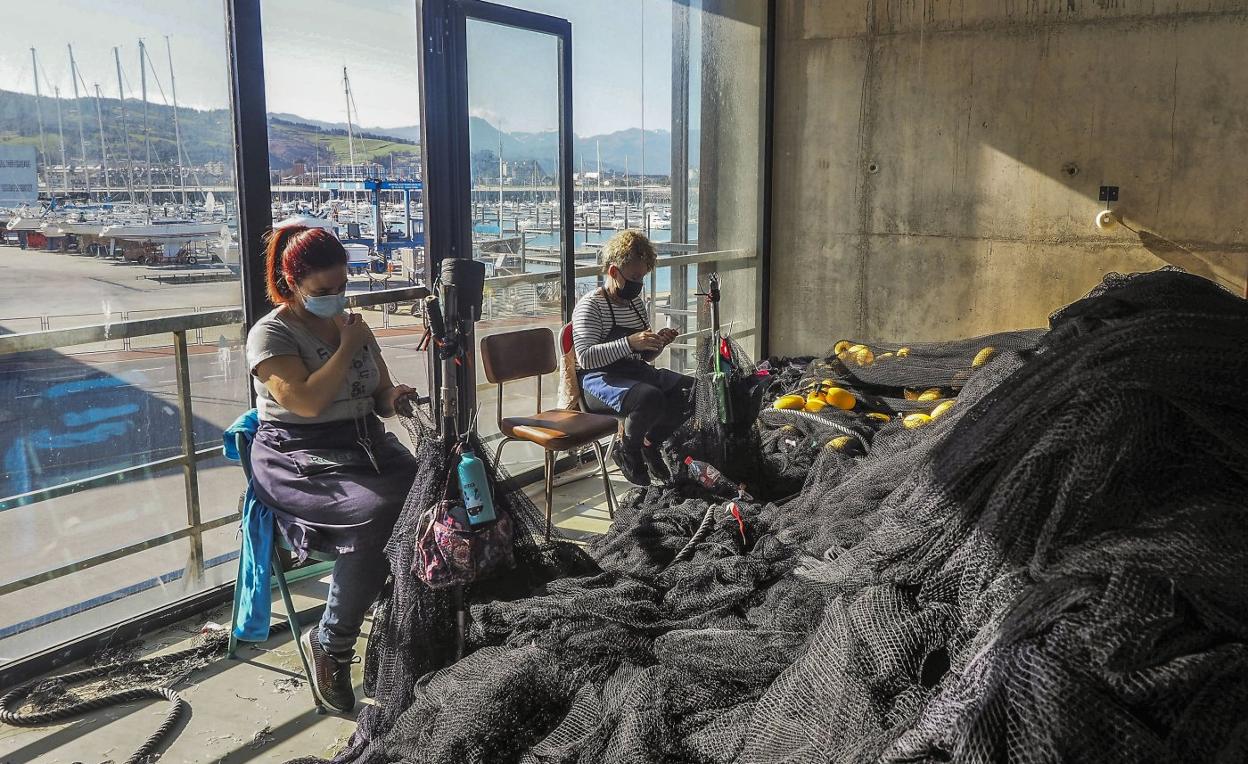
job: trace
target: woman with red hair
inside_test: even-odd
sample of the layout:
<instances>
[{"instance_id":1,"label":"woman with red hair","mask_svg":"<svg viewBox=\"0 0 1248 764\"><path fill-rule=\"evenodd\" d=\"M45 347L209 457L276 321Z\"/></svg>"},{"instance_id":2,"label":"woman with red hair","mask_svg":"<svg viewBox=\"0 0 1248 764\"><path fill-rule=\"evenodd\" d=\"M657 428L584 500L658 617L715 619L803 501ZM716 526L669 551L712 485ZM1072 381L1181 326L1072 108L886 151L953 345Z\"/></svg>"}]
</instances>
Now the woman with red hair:
<instances>
[{"instance_id":1,"label":"woman with red hair","mask_svg":"<svg viewBox=\"0 0 1248 764\"><path fill-rule=\"evenodd\" d=\"M345 313L348 257L340 241L327 229L290 226L273 230L266 245L267 296L278 307L257 321L248 334L247 355L257 399L259 423L250 455L256 497L274 511L280 530L302 559L311 549L338 553L322 621L300 637L314 659L313 688L320 700L333 709L349 713L355 702L349 671L363 620L390 570L383 549L416 474L415 458L377 417L394 415L396 399L414 392L409 386L393 384L372 333L360 315Z\"/></svg>"}]
</instances>

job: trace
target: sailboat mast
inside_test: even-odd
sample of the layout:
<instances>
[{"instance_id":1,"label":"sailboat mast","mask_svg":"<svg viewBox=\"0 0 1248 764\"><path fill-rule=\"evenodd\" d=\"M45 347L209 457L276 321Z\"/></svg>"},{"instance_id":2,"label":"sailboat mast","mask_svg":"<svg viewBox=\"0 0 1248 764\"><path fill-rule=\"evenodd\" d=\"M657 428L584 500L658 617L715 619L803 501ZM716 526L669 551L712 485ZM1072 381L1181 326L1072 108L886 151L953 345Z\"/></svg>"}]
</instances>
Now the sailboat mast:
<instances>
[{"instance_id":1,"label":"sailboat mast","mask_svg":"<svg viewBox=\"0 0 1248 764\"><path fill-rule=\"evenodd\" d=\"M152 203L153 187L151 161L151 152L146 79L146 52L145 43L140 39L139 48L141 83L141 95L143 103L143 132L145 151L145 157L147 188L147 204L149 208L149 215Z\"/></svg>"},{"instance_id":2,"label":"sailboat mast","mask_svg":"<svg viewBox=\"0 0 1248 764\"><path fill-rule=\"evenodd\" d=\"M48 159L47 152L46 139L44 131L44 124L42 119L41 102L41 96L39 82L39 73L36 53L36 49L33 47L30 49L32 58L32 66L34 74L35 98L36 111L42 157L44 165L44 171L45 183L50 184L47 174Z\"/></svg>"},{"instance_id":3,"label":"sailboat mast","mask_svg":"<svg viewBox=\"0 0 1248 764\"><path fill-rule=\"evenodd\" d=\"M97 124L99 133L101 166L105 191L105 195L109 193L108 189L111 188L111 184L110 179L106 155L106 143L103 122L102 118L101 91L99 84L95 82L94 86L96 99Z\"/></svg>"},{"instance_id":4,"label":"sailboat mast","mask_svg":"<svg viewBox=\"0 0 1248 764\"><path fill-rule=\"evenodd\" d=\"M57 107L57 118L58 134L60 142L60 150L62 163L63 183L64 190L68 195L69 189L69 171L63 129L62 113L59 86L55 86L54 91Z\"/></svg>"},{"instance_id":5,"label":"sailboat mast","mask_svg":"<svg viewBox=\"0 0 1248 764\"><path fill-rule=\"evenodd\" d=\"M597 170L597 203L599 215L598 228L601 229L602 186L602 170L600 146L600 141L596 140Z\"/></svg>"},{"instance_id":6,"label":"sailboat mast","mask_svg":"<svg viewBox=\"0 0 1248 764\"><path fill-rule=\"evenodd\" d=\"M354 142L353 131L350 84L346 66L343 70L344 94L346 102L346 106L349 146L349 160L354 174L355 160Z\"/></svg>"},{"instance_id":7,"label":"sailboat mast","mask_svg":"<svg viewBox=\"0 0 1248 764\"><path fill-rule=\"evenodd\" d=\"M79 95L78 84L80 78L73 54L72 45L67 45L69 53L71 81L75 100L75 107L78 113L78 129L80 140L80 152L85 188L88 194L90 193L90 172L87 163L84 123L85 119Z\"/></svg>"},{"instance_id":8,"label":"sailboat mast","mask_svg":"<svg viewBox=\"0 0 1248 764\"><path fill-rule=\"evenodd\" d=\"M175 139L177 151L177 165L179 185L183 207L187 205L183 158L183 152L178 115L178 105L176 93L176 84L172 60L171 47L169 36L165 35L173 106L173 122L175 130Z\"/></svg>"},{"instance_id":9,"label":"sailboat mast","mask_svg":"<svg viewBox=\"0 0 1248 764\"><path fill-rule=\"evenodd\" d=\"M629 209L631 202L631 193L629 181L628 156L626 152L624 159L624 188L625 192L624 207L624 213L625 229L629 229Z\"/></svg>"},{"instance_id":10,"label":"sailboat mast","mask_svg":"<svg viewBox=\"0 0 1248 764\"><path fill-rule=\"evenodd\" d=\"M120 107L120 120L123 136L126 160L126 183L131 205L136 202L133 185L133 163L126 117L125 96L119 51L118 47L113 47L116 68L118 91L118 96Z\"/></svg>"}]
</instances>

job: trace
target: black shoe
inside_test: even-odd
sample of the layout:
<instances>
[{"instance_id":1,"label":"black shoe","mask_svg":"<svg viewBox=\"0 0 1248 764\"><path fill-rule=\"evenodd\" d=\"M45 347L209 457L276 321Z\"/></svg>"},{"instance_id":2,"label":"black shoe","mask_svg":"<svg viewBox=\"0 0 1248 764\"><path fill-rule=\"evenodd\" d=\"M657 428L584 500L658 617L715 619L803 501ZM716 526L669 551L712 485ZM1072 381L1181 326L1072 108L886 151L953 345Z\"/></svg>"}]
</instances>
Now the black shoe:
<instances>
[{"instance_id":1,"label":"black shoe","mask_svg":"<svg viewBox=\"0 0 1248 764\"><path fill-rule=\"evenodd\" d=\"M664 486L670 484L673 479L672 473L664 460L661 447L657 445L647 446L643 445L641 449L642 458L652 477Z\"/></svg>"},{"instance_id":2,"label":"black shoe","mask_svg":"<svg viewBox=\"0 0 1248 764\"><path fill-rule=\"evenodd\" d=\"M635 446L631 448L626 447L623 442L618 442L612 452L612 456L621 473L629 482L639 486L650 486L650 477L640 449Z\"/></svg>"},{"instance_id":3,"label":"black shoe","mask_svg":"<svg viewBox=\"0 0 1248 764\"><path fill-rule=\"evenodd\" d=\"M310 679L314 695L322 704L330 709L344 714L352 712L356 701L352 687L351 666L359 660L350 656L340 657L332 655L325 651L318 637L319 627L314 625L300 637L306 652L311 658L313 675Z\"/></svg>"}]
</instances>

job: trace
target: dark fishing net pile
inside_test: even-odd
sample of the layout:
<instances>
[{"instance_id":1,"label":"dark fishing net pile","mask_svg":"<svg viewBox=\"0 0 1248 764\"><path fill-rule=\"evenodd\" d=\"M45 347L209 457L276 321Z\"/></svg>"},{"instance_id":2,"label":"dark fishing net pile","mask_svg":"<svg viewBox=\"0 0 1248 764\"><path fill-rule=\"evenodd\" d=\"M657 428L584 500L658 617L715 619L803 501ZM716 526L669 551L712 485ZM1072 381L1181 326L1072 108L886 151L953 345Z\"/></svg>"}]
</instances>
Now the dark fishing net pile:
<instances>
[{"instance_id":1,"label":"dark fishing net pile","mask_svg":"<svg viewBox=\"0 0 1248 764\"><path fill-rule=\"evenodd\" d=\"M387 605L375 677L379 707L363 713L357 735L337 760L345 762L1095 762L1248 761L1248 484L1248 304L1206 281L1171 270L1129 277L1111 276L1092 294L1053 315L1050 329L935 345L863 344L875 357L841 351L803 363L774 359L753 372L765 392L751 469L778 486L804 471L800 494L790 502L731 505L691 484L632 491L610 530L590 547L593 564L559 552L567 542L518 548L522 566L502 599L475 594L468 656L447 666L452 620L437 598L406 574L412 543L401 528L390 548L398 575ZM856 396L850 411L778 411L773 399L827 379ZM936 417L907 428L903 415L931 412L952 400Z\"/></svg>"}]
</instances>

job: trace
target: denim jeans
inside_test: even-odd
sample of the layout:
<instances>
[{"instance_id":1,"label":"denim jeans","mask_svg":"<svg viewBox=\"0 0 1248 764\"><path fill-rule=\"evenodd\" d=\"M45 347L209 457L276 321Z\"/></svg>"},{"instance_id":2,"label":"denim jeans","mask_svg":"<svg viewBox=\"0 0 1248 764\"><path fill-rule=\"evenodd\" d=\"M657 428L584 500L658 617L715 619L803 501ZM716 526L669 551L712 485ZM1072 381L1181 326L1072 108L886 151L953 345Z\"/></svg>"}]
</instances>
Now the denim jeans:
<instances>
[{"instance_id":1,"label":"denim jeans","mask_svg":"<svg viewBox=\"0 0 1248 764\"><path fill-rule=\"evenodd\" d=\"M365 617L380 592L389 572L389 562L380 547L371 547L339 555L335 562L328 596L318 635L323 649L339 658L351 657Z\"/></svg>"}]
</instances>

